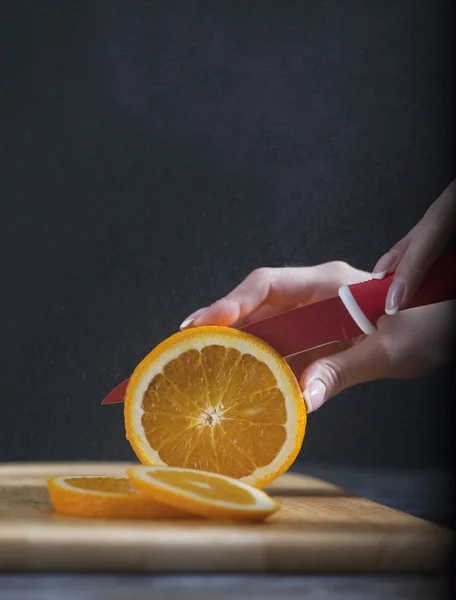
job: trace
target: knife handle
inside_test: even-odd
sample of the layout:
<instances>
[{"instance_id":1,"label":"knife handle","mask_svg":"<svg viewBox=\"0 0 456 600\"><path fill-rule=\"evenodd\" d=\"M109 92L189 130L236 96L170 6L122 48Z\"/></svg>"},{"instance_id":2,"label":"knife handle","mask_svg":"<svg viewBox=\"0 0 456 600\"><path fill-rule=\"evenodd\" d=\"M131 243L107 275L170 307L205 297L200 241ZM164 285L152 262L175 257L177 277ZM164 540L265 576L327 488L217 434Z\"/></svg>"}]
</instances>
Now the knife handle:
<instances>
[{"instance_id":1,"label":"knife handle","mask_svg":"<svg viewBox=\"0 0 456 600\"><path fill-rule=\"evenodd\" d=\"M393 278L394 274L389 274L382 280L372 279L368 281L341 287L339 291L339 295L345 306L360 329L367 334L375 333L377 320L385 313L385 303L388 290ZM448 253L438 257L428 271L420 287L409 304L401 309L417 307L456 299L456 253Z\"/></svg>"}]
</instances>

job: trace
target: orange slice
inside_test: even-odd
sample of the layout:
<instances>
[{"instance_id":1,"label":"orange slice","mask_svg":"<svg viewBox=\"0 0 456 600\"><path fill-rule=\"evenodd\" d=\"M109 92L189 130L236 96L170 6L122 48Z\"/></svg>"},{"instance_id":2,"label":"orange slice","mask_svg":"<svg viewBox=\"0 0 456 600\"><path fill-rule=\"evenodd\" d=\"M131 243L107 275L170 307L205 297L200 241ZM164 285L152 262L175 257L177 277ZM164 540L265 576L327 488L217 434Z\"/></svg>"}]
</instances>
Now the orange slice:
<instances>
[{"instance_id":1,"label":"orange slice","mask_svg":"<svg viewBox=\"0 0 456 600\"><path fill-rule=\"evenodd\" d=\"M190 517L189 513L156 502L147 497L142 495L132 486L127 478L102 476L68 476L66 477L54 477L48 480L48 489L52 504L57 512L66 516L129 519L135 518L142 519L172 519Z\"/></svg>"},{"instance_id":2,"label":"orange slice","mask_svg":"<svg viewBox=\"0 0 456 600\"><path fill-rule=\"evenodd\" d=\"M306 412L299 384L285 360L266 343L253 336L231 328L209 326L192 329L175 334L156 347L138 366L130 379L125 398L125 423L127 436L136 454L143 464L197 469L227 475L259 488L265 486L285 471L295 459L302 445L306 422Z\"/></svg>"},{"instance_id":3,"label":"orange slice","mask_svg":"<svg viewBox=\"0 0 456 600\"><path fill-rule=\"evenodd\" d=\"M151 467L144 466L128 468L128 474L134 486L144 494L156 501L188 511L200 516L204 517L242 521L261 521L279 509L279 505L263 492L238 480L218 474L189 469L184 469L164 467Z\"/></svg>"}]
</instances>

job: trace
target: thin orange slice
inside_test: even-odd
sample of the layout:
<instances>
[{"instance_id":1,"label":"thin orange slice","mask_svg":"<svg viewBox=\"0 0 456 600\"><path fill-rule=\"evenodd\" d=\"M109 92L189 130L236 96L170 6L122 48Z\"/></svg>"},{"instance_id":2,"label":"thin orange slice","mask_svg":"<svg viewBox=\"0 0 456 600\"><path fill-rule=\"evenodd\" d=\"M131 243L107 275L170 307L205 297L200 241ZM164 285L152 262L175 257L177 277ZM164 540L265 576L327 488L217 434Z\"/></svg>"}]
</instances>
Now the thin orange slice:
<instances>
[{"instance_id":1,"label":"thin orange slice","mask_svg":"<svg viewBox=\"0 0 456 600\"><path fill-rule=\"evenodd\" d=\"M55 510L62 515L80 517L114 518L121 519L166 519L187 518L192 516L188 513L154 501L149 497L142 495L132 486L127 478L102 476L66 476L50 478L48 482L48 491Z\"/></svg>"},{"instance_id":2,"label":"thin orange slice","mask_svg":"<svg viewBox=\"0 0 456 600\"><path fill-rule=\"evenodd\" d=\"M238 480L218 474L189 469L141 466L128 468L128 474L134 486L144 494L158 502L179 508L203 517L241 521L261 521L279 509L279 505L263 492Z\"/></svg>"},{"instance_id":3,"label":"thin orange slice","mask_svg":"<svg viewBox=\"0 0 456 600\"><path fill-rule=\"evenodd\" d=\"M266 343L253 336L231 328L209 326L192 329L175 334L156 347L135 369L127 388L125 404L125 423L127 436L136 454L143 464L197 469L227 475L259 488L265 486L285 471L295 459L302 445L306 422L306 412L299 384L285 360Z\"/></svg>"}]
</instances>

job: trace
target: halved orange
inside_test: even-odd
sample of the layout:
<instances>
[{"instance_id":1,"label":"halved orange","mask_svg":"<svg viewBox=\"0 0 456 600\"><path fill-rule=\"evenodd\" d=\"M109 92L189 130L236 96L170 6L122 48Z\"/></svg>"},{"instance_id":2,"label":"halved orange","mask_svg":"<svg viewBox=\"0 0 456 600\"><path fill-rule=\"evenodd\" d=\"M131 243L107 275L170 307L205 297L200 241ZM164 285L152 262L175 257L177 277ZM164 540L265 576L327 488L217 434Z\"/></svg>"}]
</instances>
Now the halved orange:
<instances>
[{"instance_id":1,"label":"halved orange","mask_svg":"<svg viewBox=\"0 0 456 600\"><path fill-rule=\"evenodd\" d=\"M128 474L134 486L144 494L156 501L186 510L202 517L243 521L261 521L279 509L279 505L263 492L238 480L218 474L189 469L139 466L128 468Z\"/></svg>"},{"instance_id":2,"label":"halved orange","mask_svg":"<svg viewBox=\"0 0 456 600\"><path fill-rule=\"evenodd\" d=\"M138 365L129 381L125 402L125 417L126 435L142 464L196 469L227 475L259 488L265 486L285 471L295 459L302 445L306 422L306 411L299 384L285 360L265 342L251 335L231 328L209 326L192 329L175 334L160 344Z\"/></svg>"},{"instance_id":3,"label":"halved orange","mask_svg":"<svg viewBox=\"0 0 456 600\"><path fill-rule=\"evenodd\" d=\"M56 512L67 516L130 519L165 519L188 518L192 516L188 512L171 507L152 500L148 497L140 494L127 478L102 476L62 476L49 479L48 488L50 498Z\"/></svg>"}]
</instances>

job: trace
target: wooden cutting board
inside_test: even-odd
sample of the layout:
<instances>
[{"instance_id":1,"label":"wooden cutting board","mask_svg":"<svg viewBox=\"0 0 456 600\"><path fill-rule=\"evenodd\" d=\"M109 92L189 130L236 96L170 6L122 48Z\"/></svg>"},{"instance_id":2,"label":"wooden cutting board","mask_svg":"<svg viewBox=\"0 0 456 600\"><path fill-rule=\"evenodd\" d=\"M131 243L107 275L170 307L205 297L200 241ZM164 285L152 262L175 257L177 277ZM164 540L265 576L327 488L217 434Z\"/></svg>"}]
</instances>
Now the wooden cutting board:
<instances>
[{"instance_id":1,"label":"wooden cutting board","mask_svg":"<svg viewBox=\"0 0 456 600\"><path fill-rule=\"evenodd\" d=\"M0 571L145 572L318 572L430 571L442 569L448 565L452 536L449 531L422 520L350 494L331 484L314 478L290 473L283 476L267 489L281 504L282 509L265 523L254 525L240 525L202 521L195 522L109 521L66 518L53 514L47 492L46 480L48 476L63 474L95 474L124 475L128 464L110 463L0 464Z\"/></svg>"}]
</instances>

